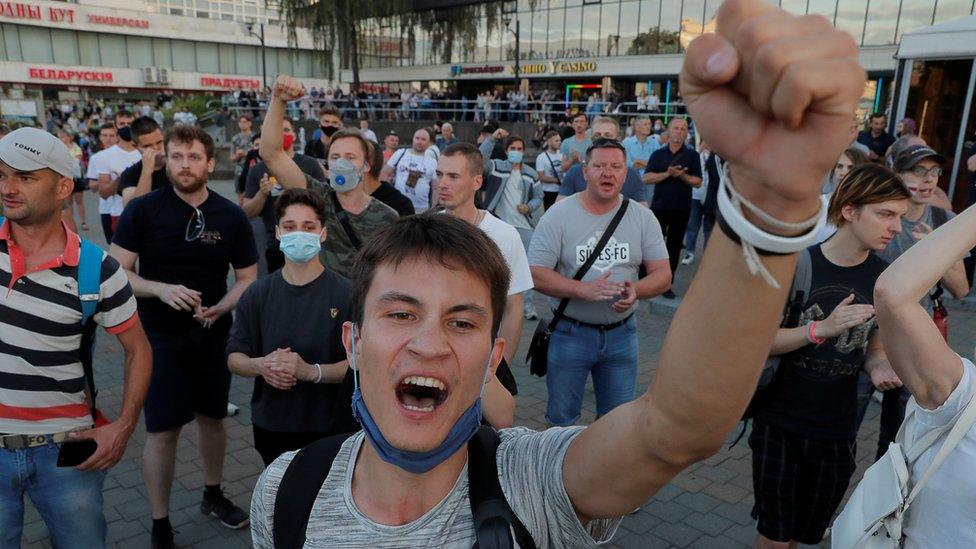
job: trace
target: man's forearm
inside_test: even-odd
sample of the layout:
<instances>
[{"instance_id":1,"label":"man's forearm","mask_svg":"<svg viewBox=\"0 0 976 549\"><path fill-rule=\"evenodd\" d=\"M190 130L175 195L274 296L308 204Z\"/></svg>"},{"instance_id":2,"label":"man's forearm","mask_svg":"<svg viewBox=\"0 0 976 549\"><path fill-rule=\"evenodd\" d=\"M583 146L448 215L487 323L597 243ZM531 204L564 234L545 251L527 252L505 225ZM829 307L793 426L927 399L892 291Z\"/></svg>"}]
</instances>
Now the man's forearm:
<instances>
[{"instance_id":1,"label":"man's forearm","mask_svg":"<svg viewBox=\"0 0 976 549\"><path fill-rule=\"evenodd\" d=\"M122 337L125 356L124 365L124 386L123 399L118 421L124 422L126 428L131 430L135 428L147 393L152 371L152 352L140 321L128 331L137 329L138 333L134 333L127 337Z\"/></svg>"},{"instance_id":2,"label":"man's forearm","mask_svg":"<svg viewBox=\"0 0 976 549\"><path fill-rule=\"evenodd\" d=\"M112 180L109 174L100 174L98 181L98 191L101 198L107 199L116 194L118 187L117 180Z\"/></svg>"},{"instance_id":3,"label":"man's forearm","mask_svg":"<svg viewBox=\"0 0 976 549\"><path fill-rule=\"evenodd\" d=\"M579 298L579 290L581 283L573 279L565 277L551 268L540 266L530 266L535 290L550 297L575 299Z\"/></svg>"},{"instance_id":4,"label":"man's forearm","mask_svg":"<svg viewBox=\"0 0 976 549\"><path fill-rule=\"evenodd\" d=\"M672 276L669 265L666 265L662 268L648 269L648 274L635 283L635 289L638 299L649 299L660 295L669 289L672 283Z\"/></svg>"},{"instance_id":5,"label":"man's forearm","mask_svg":"<svg viewBox=\"0 0 976 549\"><path fill-rule=\"evenodd\" d=\"M678 177L682 182L689 186L693 188L697 188L701 186L702 181L701 177L694 176L686 174L684 174Z\"/></svg>"},{"instance_id":6,"label":"man's forearm","mask_svg":"<svg viewBox=\"0 0 976 549\"><path fill-rule=\"evenodd\" d=\"M249 219L250 218L255 218L260 214L266 202L268 194L261 190L260 189L252 198L244 198L242 208Z\"/></svg>"},{"instance_id":7,"label":"man's forearm","mask_svg":"<svg viewBox=\"0 0 976 549\"><path fill-rule=\"evenodd\" d=\"M522 314L524 302L524 294L516 294L506 299L506 306L499 327L499 336L506 340L506 345L504 354L507 361L512 364L520 342L521 333L523 325L523 318Z\"/></svg>"},{"instance_id":8,"label":"man's forearm","mask_svg":"<svg viewBox=\"0 0 976 549\"><path fill-rule=\"evenodd\" d=\"M793 328L779 328L773 340L769 355L774 356L783 355L801 348L810 344L807 334L808 327L804 326Z\"/></svg>"},{"instance_id":9,"label":"man's forearm","mask_svg":"<svg viewBox=\"0 0 976 549\"><path fill-rule=\"evenodd\" d=\"M647 172L642 175L642 180L644 184L648 184L653 185L660 183L669 178L668 172Z\"/></svg>"},{"instance_id":10,"label":"man's forearm","mask_svg":"<svg viewBox=\"0 0 976 549\"><path fill-rule=\"evenodd\" d=\"M216 306L228 313L234 309L243 293L256 279L256 277L238 277L235 283L219 302Z\"/></svg>"},{"instance_id":11,"label":"man's forearm","mask_svg":"<svg viewBox=\"0 0 976 549\"><path fill-rule=\"evenodd\" d=\"M241 352L233 352L229 354L227 359L228 367L232 373L246 377L257 377L260 373L259 363L265 358L259 357L252 358Z\"/></svg>"},{"instance_id":12,"label":"man's forearm","mask_svg":"<svg viewBox=\"0 0 976 549\"><path fill-rule=\"evenodd\" d=\"M135 189L135 193L132 198L138 197L149 193L152 189L152 180L153 170L144 168L141 172Z\"/></svg>"},{"instance_id":13,"label":"man's forearm","mask_svg":"<svg viewBox=\"0 0 976 549\"><path fill-rule=\"evenodd\" d=\"M135 297L144 298L158 298L167 285L165 283L154 281L144 278L133 270L125 269L126 274Z\"/></svg>"}]
</instances>

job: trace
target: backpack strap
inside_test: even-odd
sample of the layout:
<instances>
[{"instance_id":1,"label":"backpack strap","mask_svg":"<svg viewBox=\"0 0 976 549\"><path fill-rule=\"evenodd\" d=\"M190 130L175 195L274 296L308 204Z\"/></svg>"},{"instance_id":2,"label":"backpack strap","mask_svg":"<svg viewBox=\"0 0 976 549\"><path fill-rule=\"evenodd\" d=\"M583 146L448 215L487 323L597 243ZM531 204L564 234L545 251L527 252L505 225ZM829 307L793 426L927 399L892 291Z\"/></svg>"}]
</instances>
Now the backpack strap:
<instances>
[{"instance_id":1,"label":"backpack strap","mask_svg":"<svg viewBox=\"0 0 976 549\"><path fill-rule=\"evenodd\" d=\"M93 361L93 354L95 343L96 323L92 321L101 297L100 290L100 276L103 253L102 249L92 242L86 239L81 239L78 269L78 289L82 312L82 339L80 349L80 356L86 383L89 405L92 421L96 421L96 403L97 391L94 380Z\"/></svg>"},{"instance_id":2,"label":"backpack strap","mask_svg":"<svg viewBox=\"0 0 976 549\"><path fill-rule=\"evenodd\" d=\"M342 445L353 433L348 433L329 437L317 441L300 450L294 457L283 474L275 499L272 531L275 549L299 549L304 546L309 517L319 492Z\"/></svg>"},{"instance_id":3,"label":"backpack strap","mask_svg":"<svg viewBox=\"0 0 976 549\"><path fill-rule=\"evenodd\" d=\"M469 497L476 535L475 549L512 549L513 545L512 532L519 547L523 549L535 549L536 545L528 531L512 510L502 491L498 477L496 452L500 442L500 436L492 427L483 425L469 442L468 453Z\"/></svg>"},{"instance_id":4,"label":"backpack strap","mask_svg":"<svg viewBox=\"0 0 976 549\"><path fill-rule=\"evenodd\" d=\"M949 220L949 216L948 211L940 207L935 206L931 206L932 210L931 209L933 225L932 230L936 229L947 222Z\"/></svg>"},{"instance_id":5,"label":"backpack strap","mask_svg":"<svg viewBox=\"0 0 976 549\"><path fill-rule=\"evenodd\" d=\"M812 288L812 262L809 249L804 249L799 252L795 271L784 315L784 322L783 327L793 328L799 326L799 320L802 313L802 308Z\"/></svg>"}]
</instances>

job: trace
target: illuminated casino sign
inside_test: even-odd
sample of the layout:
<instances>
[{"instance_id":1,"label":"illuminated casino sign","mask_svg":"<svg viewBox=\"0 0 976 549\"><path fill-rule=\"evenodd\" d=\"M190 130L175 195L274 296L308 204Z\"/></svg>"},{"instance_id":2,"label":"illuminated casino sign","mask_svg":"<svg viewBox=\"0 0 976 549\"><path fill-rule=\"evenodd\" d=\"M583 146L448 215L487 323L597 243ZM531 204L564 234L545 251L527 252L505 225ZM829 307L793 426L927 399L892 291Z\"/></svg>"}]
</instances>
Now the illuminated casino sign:
<instances>
[{"instance_id":1,"label":"illuminated casino sign","mask_svg":"<svg viewBox=\"0 0 976 549\"><path fill-rule=\"evenodd\" d=\"M573 61L551 61L546 63L531 63L520 65L519 70L520 75L544 75L571 74L597 71L598 65L596 62ZM514 74L515 69L514 65L509 67L508 72Z\"/></svg>"}]
</instances>

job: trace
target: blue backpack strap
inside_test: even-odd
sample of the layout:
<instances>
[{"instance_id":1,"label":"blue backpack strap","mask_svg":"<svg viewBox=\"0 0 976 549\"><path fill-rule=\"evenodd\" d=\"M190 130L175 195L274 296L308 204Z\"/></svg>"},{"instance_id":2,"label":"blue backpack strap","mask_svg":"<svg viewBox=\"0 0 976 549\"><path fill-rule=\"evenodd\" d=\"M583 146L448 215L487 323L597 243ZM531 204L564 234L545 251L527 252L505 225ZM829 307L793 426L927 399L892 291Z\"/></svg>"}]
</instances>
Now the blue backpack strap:
<instances>
[{"instance_id":1,"label":"blue backpack strap","mask_svg":"<svg viewBox=\"0 0 976 549\"><path fill-rule=\"evenodd\" d=\"M78 268L78 286L82 312L82 325L83 329L81 347L81 358L85 379L91 417L95 422L96 414L96 400L97 392L94 381L93 356L96 324L90 321L95 314L100 297L100 276L103 253L102 249L92 242L82 238L80 246L80 254Z\"/></svg>"},{"instance_id":2,"label":"blue backpack strap","mask_svg":"<svg viewBox=\"0 0 976 549\"><path fill-rule=\"evenodd\" d=\"M103 253L102 249L87 239L81 239L80 256L78 270L79 296L82 309L82 325L85 326L94 315L100 298L100 276Z\"/></svg>"}]
</instances>

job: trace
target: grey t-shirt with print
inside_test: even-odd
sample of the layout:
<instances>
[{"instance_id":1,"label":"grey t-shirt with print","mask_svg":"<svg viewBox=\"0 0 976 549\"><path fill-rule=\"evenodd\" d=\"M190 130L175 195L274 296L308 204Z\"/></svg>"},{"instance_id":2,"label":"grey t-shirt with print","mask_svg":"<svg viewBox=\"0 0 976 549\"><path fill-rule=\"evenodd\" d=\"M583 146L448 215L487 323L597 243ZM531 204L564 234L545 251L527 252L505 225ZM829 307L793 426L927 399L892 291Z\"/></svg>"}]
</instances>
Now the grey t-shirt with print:
<instances>
[{"instance_id":1,"label":"grey t-shirt with print","mask_svg":"<svg viewBox=\"0 0 976 549\"><path fill-rule=\"evenodd\" d=\"M882 251L876 253L887 262L892 263L913 245L918 242L913 235L913 231L920 223L924 223L934 230L938 228L943 223L936 223L933 212L934 206L926 205L920 218L916 221L910 221L904 215L901 219L902 229ZM926 310L931 310L932 306L931 295L934 288L924 296L920 303ZM953 212L942 209L946 213L943 218L947 221L956 216Z\"/></svg>"},{"instance_id":2,"label":"grey t-shirt with print","mask_svg":"<svg viewBox=\"0 0 976 549\"><path fill-rule=\"evenodd\" d=\"M383 548L471 548L476 538L469 500L467 466L462 470L453 488L443 500L420 518L401 526L381 525L361 513L352 497L351 486L355 462L365 439L360 431L346 441L339 452L313 506L306 531L306 547ZM539 548L587 547L609 542L621 519L590 521L585 527L581 524L566 493L562 475L564 458L572 440L582 431L582 427L551 428L541 432L517 427L499 431L501 442L497 451L497 463L500 485L512 510L523 523ZM273 517L275 500L281 479L296 452L287 452L271 464L259 478L251 502L251 525L253 546L257 549L273 549Z\"/></svg>"},{"instance_id":3,"label":"grey t-shirt with print","mask_svg":"<svg viewBox=\"0 0 976 549\"><path fill-rule=\"evenodd\" d=\"M555 203L543 216L536 227L528 253L529 265L552 268L567 278L572 278L594 248L619 207L615 207L604 215L595 215L584 209L579 201L579 193ZM597 259L581 280L587 282L597 279L608 271L612 271L610 278L617 281L637 281L639 266L645 261L669 259L660 225L651 211L632 200L625 215ZM611 300L593 302L572 298L564 314L575 320L592 324L605 324L619 321L630 315L633 309L621 313L613 310ZM552 298L552 307L557 307L560 299Z\"/></svg>"}]
</instances>

